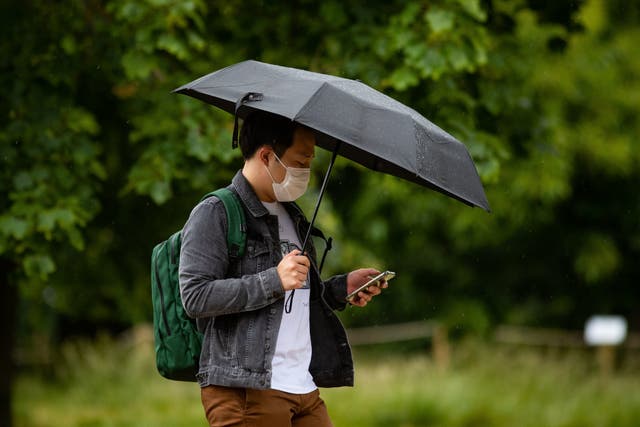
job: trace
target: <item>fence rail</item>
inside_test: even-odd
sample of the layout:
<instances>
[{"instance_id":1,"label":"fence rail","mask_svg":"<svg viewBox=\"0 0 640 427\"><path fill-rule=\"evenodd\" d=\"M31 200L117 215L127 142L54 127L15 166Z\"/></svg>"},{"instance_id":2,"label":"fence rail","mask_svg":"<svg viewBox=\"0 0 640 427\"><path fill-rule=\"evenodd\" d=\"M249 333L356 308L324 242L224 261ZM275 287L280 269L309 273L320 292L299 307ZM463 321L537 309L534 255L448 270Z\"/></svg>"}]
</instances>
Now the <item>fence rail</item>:
<instances>
[{"instance_id":1,"label":"fence rail","mask_svg":"<svg viewBox=\"0 0 640 427\"><path fill-rule=\"evenodd\" d=\"M585 343L584 336L582 331L514 326L501 325L496 328L493 335L493 340L498 343L507 344L550 347L571 348L581 348L592 347ZM633 333L627 335L626 341L618 347L622 349L640 350L640 334Z\"/></svg>"},{"instance_id":2,"label":"fence rail","mask_svg":"<svg viewBox=\"0 0 640 427\"><path fill-rule=\"evenodd\" d=\"M495 327L492 338L495 343L506 344L551 347L572 348L583 348L590 347L585 343L582 331L545 328L539 328L505 325ZM437 335L446 335L446 329L436 321L415 321L404 323L355 328L348 329L349 339L352 345L362 345L390 343L418 339L430 339ZM623 344L619 345L620 349L640 350L640 333L630 333Z\"/></svg>"},{"instance_id":3,"label":"fence rail","mask_svg":"<svg viewBox=\"0 0 640 427\"><path fill-rule=\"evenodd\" d=\"M417 339L432 338L436 330L439 326L437 322L427 321L416 321L406 323L354 328L348 329L348 334L349 340L352 345L361 345L380 344L404 341Z\"/></svg>"},{"instance_id":4,"label":"fence rail","mask_svg":"<svg viewBox=\"0 0 640 427\"><path fill-rule=\"evenodd\" d=\"M450 363L451 353L446 330L441 324L433 321L417 321L406 323L356 328L347 330L350 343L355 346L360 345L383 344L410 340L430 338L432 343L431 348L433 359L436 366L441 370L446 370Z\"/></svg>"},{"instance_id":5,"label":"fence rail","mask_svg":"<svg viewBox=\"0 0 640 427\"><path fill-rule=\"evenodd\" d=\"M349 329L347 332L352 345L383 344L416 339L431 339L431 349L435 365L441 369L447 369L450 363L451 353L448 341L446 328L434 321L418 321L406 323L366 327ZM492 341L497 344L575 349L580 349L590 347L584 340L582 331L525 327L501 325L494 330ZM640 350L640 334L633 333L627 335L625 342L619 346L604 346L596 347L595 356L602 375L607 376L615 369L615 358L616 350Z\"/></svg>"}]
</instances>

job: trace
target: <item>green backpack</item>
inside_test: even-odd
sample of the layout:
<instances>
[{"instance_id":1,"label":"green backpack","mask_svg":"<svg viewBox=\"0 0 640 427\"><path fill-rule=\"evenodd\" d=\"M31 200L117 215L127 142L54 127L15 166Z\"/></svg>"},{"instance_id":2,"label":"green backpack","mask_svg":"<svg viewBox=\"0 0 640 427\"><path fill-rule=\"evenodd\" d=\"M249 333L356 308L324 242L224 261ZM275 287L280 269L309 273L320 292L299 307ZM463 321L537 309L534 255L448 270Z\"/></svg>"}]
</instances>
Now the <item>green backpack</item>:
<instances>
[{"instance_id":1,"label":"green backpack","mask_svg":"<svg viewBox=\"0 0 640 427\"><path fill-rule=\"evenodd\" d=\"M189 317L184 310L180 294L178 276L182 229L154 247L151 258L151 292L153 308L153 323L157 369L162 376L169 379L183 381L196 381L203 335L198 331L195 320ZM243 255L246 242L246 229L244 211L237 196L226 187L204 195L201 201L212 196L218 197L224 204L228 222L227 239L230 257L238 258Z\"/></svg>"}]
</instances>

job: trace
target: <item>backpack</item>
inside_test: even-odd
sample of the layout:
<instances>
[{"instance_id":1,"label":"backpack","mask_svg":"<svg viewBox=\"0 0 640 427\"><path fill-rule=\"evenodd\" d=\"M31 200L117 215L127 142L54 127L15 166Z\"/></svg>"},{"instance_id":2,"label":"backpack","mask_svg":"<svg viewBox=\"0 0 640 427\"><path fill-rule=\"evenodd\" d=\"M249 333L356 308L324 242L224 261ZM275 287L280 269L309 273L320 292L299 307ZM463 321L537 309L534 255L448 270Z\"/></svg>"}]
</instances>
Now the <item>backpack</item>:
<instances>
[{"instance_id":1,"label":"backpack","mask_svg":"<svg viewBox=\"0 0 640 427\"><path fill-rule=\"evenodd\" d=\"M184 310L180 294L178 275L182 229L154 247L151 258L151 291L153 310L153 326L157 369L162 376L168 379L183 381L196 381L203 336L198 330L194 319L190 318ZM205 195L200 201L212 196L218 197L224 204L228 222L227 239L230 257L238 258L243 255L246 243L246 229L244 212L237 195L227 188L222 188Z\"/></svg>"}]
</instances>

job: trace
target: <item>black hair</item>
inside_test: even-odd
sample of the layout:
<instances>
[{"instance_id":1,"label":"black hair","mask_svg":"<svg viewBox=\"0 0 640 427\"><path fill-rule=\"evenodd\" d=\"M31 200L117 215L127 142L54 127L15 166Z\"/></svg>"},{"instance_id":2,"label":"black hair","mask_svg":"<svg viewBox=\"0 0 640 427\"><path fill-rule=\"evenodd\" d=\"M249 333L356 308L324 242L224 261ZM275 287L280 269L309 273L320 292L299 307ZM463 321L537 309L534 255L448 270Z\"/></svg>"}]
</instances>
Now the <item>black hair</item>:
<instances>
[{"instance_id":1,"label":"black hair","mask_svg":"<svg viewBox=\"0 0 640 427\"><path fill-rule=\"evenodd\" d=\"M244 119L240 133L239 144L243 157L246 160L252 157L260 146L267 145L272 147L277 156L281 157L284 153L293 143L293 136L295 128L300 126L288 118L259 110L255 110Z\"/></svg>"}]
</instances>

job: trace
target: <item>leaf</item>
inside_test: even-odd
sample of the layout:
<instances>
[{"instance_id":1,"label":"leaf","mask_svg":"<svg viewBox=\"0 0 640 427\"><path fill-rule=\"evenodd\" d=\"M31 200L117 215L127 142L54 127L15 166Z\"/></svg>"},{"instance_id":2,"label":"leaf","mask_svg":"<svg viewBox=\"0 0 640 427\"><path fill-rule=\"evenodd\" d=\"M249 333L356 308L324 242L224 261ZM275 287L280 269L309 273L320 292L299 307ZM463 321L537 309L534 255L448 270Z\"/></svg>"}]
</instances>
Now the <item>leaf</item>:
<instances>
[{"instance_id":1,"label":"leaf","mask_svg":"<svg viewBox=\"0 0 640 427\"><path fill-rule=\"evenodd\" d=\"M481 22L485 22L487 18L487 14L481 7L479 0L457 0L458 2L469 15L477 20Z\"/></svg>"},{"instance_id":2,"label":"leaf","mask_svg":"<svg viewBox=\"0 0 640 427\"><path fill-rule=\"evenodd\" d=\"M163 181L161 182L156 182L152 183L149 193L153 200L159 205L165 203L170 198L172 194L170 186L168 182Z\"/></svg>"},{"instance_id":3,"label":"leaf","mask_svg":"<svg viewBox=\"0 0 640 427\"><path fill-rule=\"evenodd\" d=\"M22 265L27 276L38 278L42 280L46 280L50 274L51 274L57 269L53 260L48 254L35 254L24 257Z\"/></svg>"},{"instance_id":4,"label":"leaf","mask_svg":"<svg viewBox=\"0 0 640 427\"><path fill-rule=\"evenodd\" d=\"M77 219L73 211L62 208L55 208L42 211L38 215L38 221L37 230L46 234L49 234L54 231L57 226L66 229L71 227L76 223Z\"/></svg>"},{"instance_id":5,"label":"leaf","mask_svg":"<svg viewBox=\"0 0 640 427\"><path fill-rule=\"evenodd\" d=\"M73 108L66 111L66 116L64 119L70 131L74 132L83 133L85 132L92 135L96 134L99 130L99 126L95 118L91 113L79 108Z\"/></svg>"},{"instance_id":6,"label":"leaf","mask_svg":"<svg viewBox=\"0 0 640 427\"><path fill-rule=\"evenodd\" d=\"M79 229L75 227L72 227L67 230L67 235L71 244L76 250L81 251L85 249L85 244L83 236Z\"/></svg>"},{"instance_id":7,"label":"leaf","mask_svg":"<svg viewBox=\"0 0 640 427\"><path fill-rule=\"evenodd\" d=\"M16 174L13 181L15 189L18 191L23 191L33 187L34 181L30 173L26 171L21 171Z\"/></svg>"},{"instance_id":8,"label":"leaf","mask_svg":"<svg viewBox=\"0 0 640 427\"><path fill-rule=\"evenodd\" d=\"M459 71L471 70L474 68L473 65L464 49L456 46L451 45L444 49L445 55L454 70Z\"/></svg>"},{"instance_id":9,"label":"leaf","mask_svg":"<svg viewBox=\"0 0 640 427\"><path fill-rule=\"evenodd\" d=\"M408 4L398 17L398 23L402 26L406 27L410 25L414 22L420 11L421 5L417 2L413 2Z\"/></svg>"},{"instance_id":10,"label":"leaf","mask_svg":"<svg viewBox=\"0 0 640 427\"><path fill-rule=\"evenodd\" d=\"M157 45L159 49L163 50L173 55L177 58L184 61L189 58L189 51L182 40L173 35L169 34L162 34L157 41Z\"/></svg>"},{"instance_id":11,"label":"leaf","mask_svg":"<svg viewBox=\"0 0 640 427\"><path fill-rule=\"evenodd\" d=\"M29 231L30 227L30 223L24 219L18 218L9 214L4 215L0 216L0 233L6 236L11 236L17 240L21 240L25 238Z\"/></svg>"},{"instance_id":12,"label":"leaf","mask_svg":"<svg viewBox=\"0 0 640 427\"><path fill-rule=\"evenodd\" d=\"M75 53L77 48L76 43L74 39L71 35L67 35L61 40L60 44L65 53L71 55Z\"/></svg>"},{"instance_id":13,"label":"leaf","mask_svg":"<svg viewBox=\"0 0 640 427\"><path fill-rule=\"evenodd\" d=\"M437 34L445 32L452 30L454 26L455 16L451 11L433 7L426 13L425 17L429 25L434 33Z\"/></svg>"},{"instance_id":14,"label":"leaf","mask_svg":"<svg viewBox=\"0 0 640 427\"><path fill-rule=\"evenodd\" d=\"M425 77L432 77L437 80L442 74L446 72L448 68L445 58L439 49L432 48L434 49L429 49L421 62L422 74Z\"/></svg>"},{"instance_id":15,"label":"leaf","mask_svg":"<svg viewBox=\"0 0 640 427\"><path fill-rule=\"evenodd\" d=\"M202 136L197 125L190 128L187 135L186 144L187 154L188 154L202 161L206 161L210 160L213 152L213 144L206 138Z\"/></svg>"},{"instance_id":16,"label":"leaf","mask_svg":"<svg viewBox=\"0 0 640 427\"><path fill-rule=\"evenodd\" d=\"M415 72L408 67L402 67L395 70L389 78L388 80L389 84L397 90L402 91L408 88L417 84L419 79Z\"/></svg>"},{"instance_id":17,"label":"leaf","mask_svg":"<svg viewBox=\"0 0 640 427\"><path fill-rule=\"evenodd\" d=\"M587 283L592 284L602 280L614 273L617 269L620 263L620 253L613 239L605 234L593 233L586 236L583 241L582 245L575 259L574 266L576 271Z\"/></svg>"},{"instance_id":18,"label":"leaf","mask_svg":"<svg viewBox=\"0 0 640 427\"><path fill-rule=\"evenodd\" d=\"M136 51L128 51L122 58L122 64L126 74L129 79L146 79L151 73L156 66L155 62L152 58L152 56Z\"/></svg>"}]
</instances>

